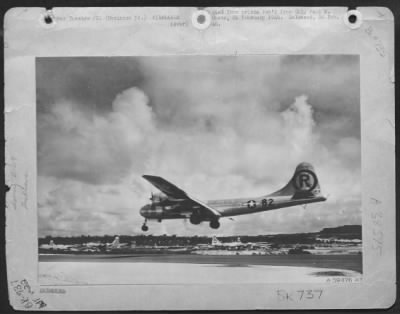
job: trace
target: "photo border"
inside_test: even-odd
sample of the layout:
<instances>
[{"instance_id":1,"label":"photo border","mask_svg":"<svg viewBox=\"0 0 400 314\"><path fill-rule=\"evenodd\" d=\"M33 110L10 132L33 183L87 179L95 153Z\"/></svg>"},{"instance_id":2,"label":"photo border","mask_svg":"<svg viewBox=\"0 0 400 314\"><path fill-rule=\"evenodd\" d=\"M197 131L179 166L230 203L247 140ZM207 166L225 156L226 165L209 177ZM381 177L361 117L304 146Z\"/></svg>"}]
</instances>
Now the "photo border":
<instances>
[{"instance_id":1,"label":"photo border","mask_svg":"<svg viewBox=\"0 0 400 314\"><path fill-rule=\"evenodd\" d=\"M381 272L378 276L378 284L375 285L375 292L377 288L382 289L379 291L383 291L386 289L392 289L389 287L394 287L391 285L388 286L384 284L384 281L390 281L392 277L388 277L388 274L384 272L383 273ZM361 307L365 306L366 307L372 307L379 306L383 305L380 302L381 305L378 305L372 302L370 302L374 300L369 299L365 300L365 304L362 304ZM8 109L7 105L9 100L7 97L7 83L8 82L7 71L7 61L5 66L6 82L6 98L6 104L5 108L7 113L7 111ZM392 226L388 229L385 228L380 231L384 232L387 236L387 232L391 232L393 235L394 239L391 240L395 240L392 223L394 222L393 219L389 225ZM256 308L261 308L265 308L265 304L269 304L267 303L269 302L260 304L260 307L259 307L254 303L249 303L248 305L248 309L253 308L256 306ZM368 238L367 239L371 237L371 234L366 233L364 222L364 218L363 221L363 243L366 238ZM385 156L389 158L388 160L390 165L391 167L392 165L392 170L394 170L394 154L390 155L392 156ZM388 299L385 301L389 303L384 303L384 307L386 307L391 306L391 305L394 301L393 295ZM341 295L345 300L345 298L342 291L336 289L336 296L338 299ZM292 307L286 303L283 308L300 308L303 306L298 304L296 305L298 306ZM379 216L379 213L383 213L383 209L378 212L374 211L367 213L377 216ZM384 136L379 140L383 141L386 141L388 137L387 138L387 134L382 134L379 136ZM10 251L8 247L7 249L7 254L15 255L14 254L13 248L12 246ZM304 306L303 308L313 308L314 305L315 307L315 304L308 304L308 306ZM230 290L232 296L236 296L237 295L237 291L236 290L232 290L231 292ZM387 165L384 161L383 163L378 163L378 166L382 166L383 167ZM391 241L389 245L394 248L395 244L395 241ZM394 144L395 139L393 138L394 139L389 139L389 141L388 145L393 142L393 146ZM6 115L6 136L8 131L7 124L7 114ZM393 256L390 257L391 263L390 263L393 267L394 265L392 264L393 260ZM8 136L6 140L7 142L12 141ZM31 231L33 229L29 227L28 226L27 231ZM328 305L326 304L322 307L321 306L318 308L327 308L324 306ZM13 298L11 299L14 305L15 299L14 298L14 301ZM393 201L395 200L392 194L389 194L392 195L390 198L393 198ZM368 225L371 227L373 223L372 222ZM375 45L378 45L380 43L375 42ZM194 309L200 309L199 307L195 307ZM387 67L384 72L387 73ZM32 251L30 247L28 252ZM365 78L365 76L361 75L362 78ZM393 87L388 90L393 89L393 93L394 91ZM221 309L228 309L223 307L222 307ZM374 231L373 227L370 229ZM345 304L351 306L349 302L348 304ZM186 306L192 306L190 305L186 304ZM368 97L365 99L370 100ZM9 193L8 192L7 196L11 194ZM361 66L361 69L363 69L363 66ZM361 94L363 95L363 93L361 90ZM392 100L394 104L394 99L392 99ZM369 123L373 123L370 120ZM372 221L376 221L373 218ZM359 8L361 9L359 10L363 9L365 8ZM392 121L389 121L389 125L390 123ZM391 183L395 181L390 181ZM386 228L386 222L385 224L384 222L385 226ZM364 236L365 234L367 236L365 237ZM7 17L6 15L6 19L7 21ZM383 69L379 69L377 70L381 70ZM364 97L366 96L368 95L364 95ZM9 216L7 216L8 218L9 220ZM32 233L28 233L26 234L30 234ZM375 249L375 251L377 250L379 249ZM348 289L344 289L342 290L346 290ZM202 291L198 291L196 292L200 292ZM67 309L69 308L65 308L63 309ZM376 39L371 38L374 40ZM390 179L393 180L394 178ZM394 58L394 56L391 57ZM31 67L30 70L32 70ZM363 103L363 101L360 102ZM385 197L384 200L386 200ZM10 227L10 225L7 226ZM393 273L390 274L393 275ZM338 305L341 306L341 304ZM393 114L394 116L394 111ZM363 122L363 117L362 120ZM6 153L7 155L7 150ZM7 163L7 158L6 161ZM8 205L10 204L9 202ZM7 211L9 210L8 208ZM7 231L8 233L8 228ZM329 303L328 306L329 308Z\"/></svg>"}]
</instances>

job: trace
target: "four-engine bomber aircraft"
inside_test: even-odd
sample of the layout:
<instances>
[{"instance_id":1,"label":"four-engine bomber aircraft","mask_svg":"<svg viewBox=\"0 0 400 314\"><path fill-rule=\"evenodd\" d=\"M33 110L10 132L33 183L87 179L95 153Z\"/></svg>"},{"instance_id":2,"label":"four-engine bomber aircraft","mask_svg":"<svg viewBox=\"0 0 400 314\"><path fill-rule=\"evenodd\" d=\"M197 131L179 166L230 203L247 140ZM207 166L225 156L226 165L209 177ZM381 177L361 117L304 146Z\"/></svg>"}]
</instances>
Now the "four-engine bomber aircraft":
<instances>
[{"instance_id":1,"label":"four-engine bomber aircraft","mask_svg":"<svg viewBox=\"0 0 400 314\"><path fill-rule=\"evenodd\" d=\"M249 198L240 198L219 200L215 200L204 202L194 198L181 189L164 179L157 176L143 175L143 178L159 189L162 193L152 195L150 199L152 203L144 206L140 210L140 214L146 219L141 230L148 231L147 220L154 219L160 222L165 219L184 219L189 218L191 223L197 225L204 221L210 221L210 227L216 229L220 226L219 219L222 217L228 217L266 211L281 208L317 202L326 201L326 197L322 195L316 174L312 165L308 163L304 162L298 165L293 176L287 185L274 193L259 197Z\"/></svg>"}]
</instances>

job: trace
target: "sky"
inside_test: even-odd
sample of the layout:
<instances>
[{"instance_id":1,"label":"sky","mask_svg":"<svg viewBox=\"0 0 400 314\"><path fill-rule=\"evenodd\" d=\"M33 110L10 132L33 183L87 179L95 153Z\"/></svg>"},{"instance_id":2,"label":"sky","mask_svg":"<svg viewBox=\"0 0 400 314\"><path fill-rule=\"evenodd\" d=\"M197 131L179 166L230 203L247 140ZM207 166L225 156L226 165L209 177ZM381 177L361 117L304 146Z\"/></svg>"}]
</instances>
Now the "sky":
<instances>
[{"instance_id":1,"label":"sky","mask_svg":"<svg viewBox=\"0 0 400 314\"><path fill-rule=\"evenodd\" d=\"M150 234L205 235L252 235L274 233L315 232L323 228L351 224L361 224L360 165L360 98L359 57L352 55L250 55L244 56L98 57L36 58L37 105L38 219L39 236L53 236L142 234L141 227L143 220L138 210L149 201L150 192L159 192L140 176L144 174L161 176L200 200L260 196L276 191L289 181L297 164L306 161L313 164L320 182L322 193L329 196L326 202L236 217L232 220L222 218L219 230L210 229L207 221L196 227L186 220L152 221L148 223Z\"/></svg>"}]
</instances>

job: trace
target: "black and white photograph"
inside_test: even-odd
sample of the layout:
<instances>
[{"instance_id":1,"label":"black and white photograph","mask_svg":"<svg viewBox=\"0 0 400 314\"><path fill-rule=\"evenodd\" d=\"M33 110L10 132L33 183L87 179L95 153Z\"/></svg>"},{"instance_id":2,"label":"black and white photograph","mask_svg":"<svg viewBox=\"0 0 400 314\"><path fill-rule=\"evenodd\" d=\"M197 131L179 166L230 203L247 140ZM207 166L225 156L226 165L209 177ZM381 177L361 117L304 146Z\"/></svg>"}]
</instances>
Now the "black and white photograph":
<instances>
[{"instance_id":1,"label":"black and white photograph","mask_svg":"<svg viewBox=\"0 0 400 314\"><path fill-rule=\"evenodd\" d=\"M170 284L298 283L360 282L363 274L362 212L361 205L360 72L359 55L221 55L106 57L36 57L37 192L39 281L41 285Z\"/></svg>"},{"instance_id":2,"label":"black and white photograph","mask_svg":"<svg viewBox=\"0 0 400 314\"><path fill-rule=\"evenodd\" d=\"M6 279L10 306L16 310L74 311L146 311L382 309L391 307L396 299L396 209L394 55L394 15L386 7L263 7L97 7L11 8L4 16L5 211Z\"/></svg>"}]
</instances>

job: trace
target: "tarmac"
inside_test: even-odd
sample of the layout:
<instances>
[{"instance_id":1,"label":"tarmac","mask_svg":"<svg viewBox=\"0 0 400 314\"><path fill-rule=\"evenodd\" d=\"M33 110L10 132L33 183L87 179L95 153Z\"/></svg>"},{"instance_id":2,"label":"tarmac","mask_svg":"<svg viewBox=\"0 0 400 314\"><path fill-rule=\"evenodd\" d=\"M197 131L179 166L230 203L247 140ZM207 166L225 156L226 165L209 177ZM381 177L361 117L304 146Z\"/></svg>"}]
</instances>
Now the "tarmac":
<instances>
[{"instance_id":1,"label":"tarmac","mask_svg":"<svg viewBox=\"0 0 400 314\"><path fill-rule=\"evenodd\" d=\"M150 284L224 284L247 283L301 283L305 282L316 283L326 282L327 278L340 277L359 279L362 275L362 255L309 255L223 256L183 255L182 254L172 255L165 254L159 255L124 255L110 254L98 255L82 254L78 255L66 254L59 254L55 255L39 255L39 281L41 285L67 285Z\"/></svg>"}]
</instances>

